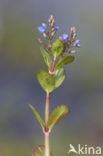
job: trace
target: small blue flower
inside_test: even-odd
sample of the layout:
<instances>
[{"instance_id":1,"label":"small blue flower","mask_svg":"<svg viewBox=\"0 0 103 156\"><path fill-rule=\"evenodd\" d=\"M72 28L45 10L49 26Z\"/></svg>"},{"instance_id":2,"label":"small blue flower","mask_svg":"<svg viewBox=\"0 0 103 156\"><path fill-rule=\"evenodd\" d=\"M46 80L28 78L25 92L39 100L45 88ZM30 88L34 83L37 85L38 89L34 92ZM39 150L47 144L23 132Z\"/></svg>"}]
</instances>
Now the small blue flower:
<instances>
[{"instance_id":1,"label":"small blue flower","mask_svg":"<svg viewBox=\"0 0 103 156\"><path fill-rule=\"evenodd\" d=\"M46 25L43 24L43 25L38 27L38 31L41 33L47 32L46 31L47 28Z\"/></svg>"},{"instance_id":2,"label":"small blue flower","mask_svg":"<svg viewBox=\"0 0 103 156\"><path fill-rule=\"evenodd\" d=\"M75 43L76 44L80 44L80 40L76 40Z\"/></svg>"},{"instance_id":3,"label":"small blue flower","mask_svg":"<svg viewBox=\"0 0 103 156\"><path fill-rule=\"evenodd\" d=\"M55 25L54 28L56 30L60 29L58 28L60 27Z\"/></svg>"},{"instance_id":4,"label":"small blue flower","mask_svg":"<svg viewBox=\"0 0 103 156\"><path fill-rule=\"evenodd\" d=\"M68 34L63 34L61 40L62 41L67 41L68 39Z\"/></svg>"},{"instance_id":5,"label":"small blue flower","mask_svg":"<svg viewBox=\"0 0 103 156\"><path fill-rule=\"evenodd\" d=\"M81 47L80 42L80 40L76 40L74 44L76 44L76 47L80 48Z\"/></svg>"},{"instance_id":6,"label":"small blue flower","mask_svg":"<svg viewBox=\"0 0 103 156\"><path fill-rule=\"evenodd\" d=\"M75 45L79 48L82 46L79 44Z\"/></svg>"}]
</instances>

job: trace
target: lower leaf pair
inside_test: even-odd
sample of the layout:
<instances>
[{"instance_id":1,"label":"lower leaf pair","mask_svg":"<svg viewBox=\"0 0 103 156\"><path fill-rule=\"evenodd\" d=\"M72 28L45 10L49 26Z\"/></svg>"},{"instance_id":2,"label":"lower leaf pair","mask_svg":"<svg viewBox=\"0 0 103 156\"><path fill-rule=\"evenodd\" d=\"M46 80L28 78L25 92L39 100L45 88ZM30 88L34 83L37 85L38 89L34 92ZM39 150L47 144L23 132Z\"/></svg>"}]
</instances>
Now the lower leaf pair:
<instances>
[{"instance_id":1,"label":"lower leaf pair","mask_svg":"<svg viewBox=\"0 0 103 156\"><path fill-rule=\"evenodd\" d=\"M37 145L37 147L36 145L32 151L32 156L45 156L45 146L41 145ZM51 156L53 156L51 152L50 155Z\"/></svg>"},{"instance_id":2,"label":"lower leaf pair","mask_svg":"<svg viewBox=\"0 0 103 156\"><path fill-rule=\"evenodd\" d=\"M41 145L38 145L37 147L36 145L32 151L32 156L45 156L45 146Z\"/></svg>"},{"instance_id":3,"label":"lower leaf pair","mask_svg":"<svg viewBox=\"0 0 103 156\"><path fill-rule=\"evenodd\" d=\"M70 110L68 106L64 105L60 105L62 106L59 106L53 111L49 117L47 124L48 129L51 131L54 126L62 120L65 116L69 114ZM29 105L29 106L35 115L43 130L45 130L45 125L40 115L39 114L32 105Z\"/></svg>"}]
</instances>

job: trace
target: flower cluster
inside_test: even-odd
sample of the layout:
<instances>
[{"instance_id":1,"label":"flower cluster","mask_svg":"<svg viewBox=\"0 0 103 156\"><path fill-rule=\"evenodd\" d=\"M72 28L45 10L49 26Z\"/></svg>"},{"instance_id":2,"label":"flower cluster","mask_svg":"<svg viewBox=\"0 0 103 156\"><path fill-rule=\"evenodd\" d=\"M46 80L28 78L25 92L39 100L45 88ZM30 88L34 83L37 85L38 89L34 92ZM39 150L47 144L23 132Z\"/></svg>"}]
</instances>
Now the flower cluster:
<instances>
[{"instance_id":1,"label":"flower cluster","mask_svg":"<svg viewBox=\"0 0 103 156\"><path fill-rule=\"evenodd\" d=\"M74 48L79 48L81 47L80 42L80 40L76 39L76 29L75 27L71 27L70 34L62 34L62 35L58 37L58 41L59 40L63 43L65 48L64 49L62 56L64 56L71 53L75 53L78 51ZM53 42L53 38L54 40L55 35L59 28L60 27L55 24L54 16L52 15L51 15L48 21L49 25L48 23L48 28L47 25L43 23L42 25L38 27L38 31L42 34L43 34L44 37L48 39L48 41L49 45L47 47L45 43L44 44L40 38L37 40L44 45L45 45L46 48L51 47L51 46Z\"/></svg>"},{"instance_id":2,"label":"flower cluster","mask_svg":"<svg viewBox=\"0 0 103 156\"><path fill-rule=\"evenodd\" d=\"M70 33L70 38L68 34L64 34L61 36L60 37L61 41L71 43L69 44L74 43L73 46L75 46L79 48L80 48L80 41L78 40L76 40L76 31L75 27L72 27Z\"/></svg>"},{"instance_id":3,"label":"flower cluster","mask_svg":"<svg viewBox=\"0 0 103 156\"><path fill-rule=\"evenodd\" d=\"M80 42L80 40L76 39L76 28L75 27L71 27L70 34L68 35L69 34L64 34L58 38L64 43L65 47L65 53L64 54L70 53L74 53L77 51L73 48L77 48L75 47L80 48L81 47Z\"/></svg>"},{"instance_id":4,"label":"flower cluster","mask_svg":"<svg viewBox=\"0 0 103 156\"><path fill-rule=\"evenodd\" d=\"M59 28L59 26L55 25L55 21L53 15L51 15L48 21L49 23L49 25L48 30L46 24L43 23L42 25L38 27L38 31L43 34L43 35L46 39L47 36L49 39L52 39L55 34Z\"/></svg>"}]
</instances>

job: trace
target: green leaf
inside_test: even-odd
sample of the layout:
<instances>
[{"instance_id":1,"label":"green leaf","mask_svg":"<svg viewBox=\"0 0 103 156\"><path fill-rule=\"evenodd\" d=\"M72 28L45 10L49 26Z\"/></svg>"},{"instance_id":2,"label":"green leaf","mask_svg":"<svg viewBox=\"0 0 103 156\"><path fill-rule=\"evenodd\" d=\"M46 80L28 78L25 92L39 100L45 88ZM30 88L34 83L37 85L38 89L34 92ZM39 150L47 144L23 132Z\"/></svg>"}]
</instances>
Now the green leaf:
<instances>
[{"instance_id":1,"label":"green leaf","mask_svg":"<svg viewBox=\"0 0 103 156\"><path fill-rule=\"evenodd\" d=\"M62 106L58 106L52 113L49 118L47 123L47 127L51 130L53 127L55 125L59 122L68 114L69 114L70 110L68 106L64 105L60 105Z\"/></svg>"},{"instance_id":2,"label":"green leaf","mask_svg":"<svg viewBox=\"0 0 103 156\"><path fill-rule=\"evenodd\" d=\"M37 77L38 81L43 89L47 92L52 92L55 88L55 78L52 76L47 72L43 70L42 69L39 73L38 71Z\"/></svg>"},{"instance_id":3,"label":"green leaf","mask_svg":"<svg viewBox=\"0 0 103 156\"><path fill-rule=\"evenodd\" d=\"M46 64L49 68L49 55L43 47L40 48L43 58L44 58L45 65Z\"/></svg>"},{"instance_id":4,"label":"green leaf","mask_svg":"<svg viewBox=\"0 0 103 156\"><path fill-rule=\"evenodd\" d=\"M55 69L56 70L62 67L67 64L72 63L74 60L74 56L67 56L63 58L56 64Z\"/></svg>"},{"instance_id":5,"label":"green leaf","mask_svg":"<svg viewBox=\"0 0 103 156\"><path fill-rule=\"evenodd\" d=\"M40 115L39 114L31 104L29 104L29 106L35 115L43 130L45 128L44 123Z\"/></svg>"},{"instance_id":6,"label":"green leaf","mask_svg":"<svg viewBox=\"0 0 103 156\"><path fill-rule=\"evenodd\" d=\"M38 145L37 147L36 145L32 151L32 156L45 156L45 146L41 145Z\"/></svg>"},{"instance_id":7,"label":"green leaf","mask_svg":"<svg viewBox=\"0 0 103 156\"><path fill-rule=\"evenodd\" d=\"M55 88L57 88L61 85L65 78L65 72L63 68L59 68L61 69L56 70L54 75L55 79Z\"/></svg>"},{"instance_id":8,"label":"green leaf","mask_svg":"<svg viewBox=\"0 0 103 156\"><path fill-rule=\"evenodd\" d=\"M58 57L63 53L64 49L64 44L60 41L62 40L57 39L57 41L56 39L52 45L52 52L54 56L54 57Z\"/></svg>"}]
</instances>

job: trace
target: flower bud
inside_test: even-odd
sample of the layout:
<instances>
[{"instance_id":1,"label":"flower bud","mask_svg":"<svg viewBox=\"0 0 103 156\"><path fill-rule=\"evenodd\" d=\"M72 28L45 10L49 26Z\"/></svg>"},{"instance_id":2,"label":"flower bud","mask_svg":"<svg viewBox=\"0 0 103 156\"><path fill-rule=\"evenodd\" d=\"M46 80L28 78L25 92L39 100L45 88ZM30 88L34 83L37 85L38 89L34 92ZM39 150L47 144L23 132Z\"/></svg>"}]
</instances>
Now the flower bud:
<instances>
[{"instance_id":1,"label":"flower bud","mask_svg":"<svg viewBox=\"0 0 103 156\"><path fill-rule=\"evenodd\" d=\"M71 33L76 33L76 28L75 27L71 27Z\"/></svg>"},{"instance_id":2,"label":"flower bud","mask_svg":"<svg viewBox=\"0 0 103 156\"><path fill-rule=\"evenodd\" d=\"M73 39L77 38L76 37L76 33L73 34Z\"/></svg>"},{"instance_id":3,"label":"flower bud","mask_svg":"<svg viewBox=\"0 0 103 156\"><path fill-rule=\"evenodd\" d=\"M74 54L78 51L76 50L72 50L71 53Z\"/></svg>"},{"instance_id":4,"label":"flower bud","mask_svg":"<svg viewBox=\"0 0 103 156\"><path fill-rule=\"evenodd\" d=\"M56 32L55 29L51 34L51 36L54 36Z\"/></svg>"},{"instance_id":5,"label":"flower bud","mask_svg":"<svg viewBox=\"0 0 103 156\"><path fill-rule=\"evenodd\" d=\"M47 36L47 35L44 31L43 35L45 39Z\"/></svg>"},{"instance_id":6,"label":"flower bud","mask_svg":"<svg viewBox=\"0 0 103 156\"><path fill-rule=\"evenodd\" d=\"M54 21L54 16L52 14L49 19L49 25L53 25Z\"/></svg>"}]
</instances>

